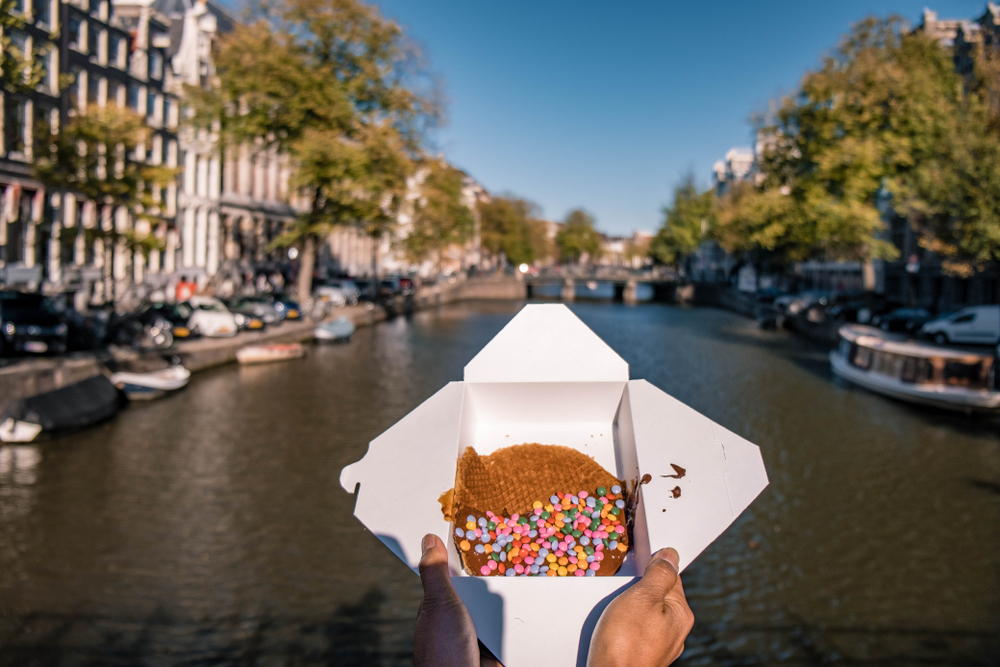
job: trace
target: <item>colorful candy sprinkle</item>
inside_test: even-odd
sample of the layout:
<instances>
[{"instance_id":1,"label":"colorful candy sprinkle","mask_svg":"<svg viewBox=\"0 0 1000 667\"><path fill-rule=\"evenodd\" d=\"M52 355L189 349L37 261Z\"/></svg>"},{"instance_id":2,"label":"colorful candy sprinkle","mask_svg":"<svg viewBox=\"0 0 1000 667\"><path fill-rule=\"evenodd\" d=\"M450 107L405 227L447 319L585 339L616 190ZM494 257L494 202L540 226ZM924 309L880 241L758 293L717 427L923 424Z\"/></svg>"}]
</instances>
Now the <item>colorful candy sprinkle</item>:
<instances>
[{"instance_id":1,"label":"colorful candy sprinkle","mask_svg":"<svg viewBox=\"0 0 1000 667\"><path fill-rule=\"evenodd\" d=\"M481 518L470 514L455 529L456 543L467 558L473 557L472 551L479 555L472 562L485 563L477 567L481 576L595 576L606 554L613 550L617 554L626 552L624 503L620 485L613 485L610 490L600 486L594 492L558 493L550 497L547 504L540 500L534 501L526 515L500 516L488 510Z\"/></svg>"}]
</instances>

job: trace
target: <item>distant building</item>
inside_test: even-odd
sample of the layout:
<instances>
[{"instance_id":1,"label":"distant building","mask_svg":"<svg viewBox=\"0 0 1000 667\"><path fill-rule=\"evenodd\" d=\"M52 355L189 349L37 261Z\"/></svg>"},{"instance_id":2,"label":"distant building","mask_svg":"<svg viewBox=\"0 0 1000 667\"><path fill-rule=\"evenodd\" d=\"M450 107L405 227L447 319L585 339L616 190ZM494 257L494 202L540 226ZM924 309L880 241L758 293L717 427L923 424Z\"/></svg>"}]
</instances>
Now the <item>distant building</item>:
<instances>
[{"instance_id":1,"label":"distant building","mask_svg":"<svg viewBox=\"0 0 1000 667\"><path fill-rule=\"evenodd\" d=\"M756 170L757 158L755 151L751 148L735 147L727 151L723 160L716 161L713 166L714 185L717 196L722 196L729 190L734 183L747 181L751 179Z\"/></svg>"}]
</instances>

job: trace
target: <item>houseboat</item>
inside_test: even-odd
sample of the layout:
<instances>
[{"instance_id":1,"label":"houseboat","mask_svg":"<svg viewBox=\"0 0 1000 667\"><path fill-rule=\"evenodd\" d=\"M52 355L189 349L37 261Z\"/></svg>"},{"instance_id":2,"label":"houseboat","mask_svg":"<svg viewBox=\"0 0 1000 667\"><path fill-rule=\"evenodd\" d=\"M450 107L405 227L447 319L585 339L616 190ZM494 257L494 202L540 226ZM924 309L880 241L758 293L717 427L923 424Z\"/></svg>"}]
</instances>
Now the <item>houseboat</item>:
<instances>
[{"instance_id":1,"label":"houseboat","mask_svg":"<svg viewBox=\"0 0 1000 667\"><path fill-rule=\"evenodd\" d=\"M967 412L1000 410L1000 391L995 390L994 371L994 357L992 353L936 346L885 333L872 327L848 324L839 330L839 347L829 353L831 365L835 374L866 389L897 399L947 409Z\"/></svg>"}]
</instances>

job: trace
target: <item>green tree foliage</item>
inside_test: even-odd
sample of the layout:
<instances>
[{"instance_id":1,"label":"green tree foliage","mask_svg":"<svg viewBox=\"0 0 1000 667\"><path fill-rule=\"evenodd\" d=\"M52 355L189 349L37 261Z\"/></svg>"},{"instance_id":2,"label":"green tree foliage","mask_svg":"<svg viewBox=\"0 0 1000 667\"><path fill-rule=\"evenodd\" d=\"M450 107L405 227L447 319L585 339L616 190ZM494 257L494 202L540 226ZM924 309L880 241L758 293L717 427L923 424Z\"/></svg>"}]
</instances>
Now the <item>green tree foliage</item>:
<instances>
[{"instance_id":1,"label":"green tree foliage","mask_svg":"<svg viewBox=\"0 0 1000 667\"><path fill-rule=\"evenodd\" d=\"M223 37L215 60L218 76L209 89L192 89L202 124L219 130L227 141L274 145L291 157L296 169L293 183L309 205L293 227L276 241L281 245L302 244L298 290L301 299L309 298L317 241L337 225L356 225L374 237L381 237L392 225L418 154L423 129L438 116L434 96L420 92L422 79L415 53L397 24L382 17L376 8L356 0L288 0L281 2L264 1L257 9L259 18Z\"/></svg>"},{"instance_id":2,"label":"green tree foliage","mask_svg":"<svg viewBox=\"0 0 1000 667\"><path fill-rule=\"evenodd\" d=\"M402 244L410 261L418 263L433 257L439 270L443 251L453 244L461 244L471 238L474 224L473 213L463 199L464 173L440 160L428 160L421 168L427 171L420 188L420 198L414 202L411 229Z\"/></svg>"},{"instance_id":3,"label":"green tree foliage","mask_svg":"<svg viewBox=\"0 0 1000 667\"><path fill-rule=\"evenodd\" d=\"M495 257L499 263L505 260L511 264L532 263L535 259L535 248L532 242L532 231L537 223L537 206L530 201L512 196L498 196L479 206L482 251Z\"/></svg>"},{"instance_id":4,"label":"green tree foliage","mask_svg":"<svg viewBox=\"0 0 1000 667\"><path fill-rule=\"evenodd\" d=\"M0 0L0 89L6 92L21 93L28 93L40 82L43 72L41 67L28 54L23 52L15 43L12 37L13 32L24 27L24 20L15 10L16 0Z\"/></svg>"},{"instance_id":5,"label":"green tree foliage","mask_svg":"<svg viewBox=\"0 0 1000 667\"><path fill-rule=\"evenodd\" d=\"M600 255L600 237L595 228L595 219L583 209L575 209L568 214L556 238L556 243L559 249L561 262L580 262L585 255L592 261Z\"/></svg>"},{"instance_id":6,"label":"green tree foliage","mask_svg":"<svg viewBox=\"0 0 1000 667\"><path fill-rule=\"evenodd\" d=\"M692 175L688 175L674 190L673 203L663 209L664 222L650 244L649 253L655 260L664 264L674 266L697 250L710 226L712 226L714 191L710 189L700 193Z\"/></svg>"},{"instance_id":7,"label":"green tree foliage","mask_svg":"<svg viewBox=\"0 0 1000 667\"><path fill-rule=\"evenodd\" d=\"M124 208L139 228L120 229L114 225L87 230L89 234L147 252L161 247L160 241L148 231L165 219L158 200L161 190L175 180L177 169L150 165L134 158L137 147L151 144L151 131L140 114L128 108L91 106L84 113L73 116L58 134L40 133L36 135L34 173L36 178L51 190L70 192L101 207Z\"/></svg>"},{"instance_id":8,"label":"green tree foliage","mask_svg":"<svg viewBox=\"0 0 1000 667\"><path fill-rule=\"evenodd\" d=\"M975 70L964 83L963 96L947 119L942 123L941 138L921 163L913 169L911 177L894 184L893 193L897 211L910 221L922 245L943 257L946 272L966 276L1000 258L1000 52L979 45L975 57Z\"/></svg>"},{"instance_id":9,"label":"green tree foliage","mask_svg":"<svg viewBox=\"0 0 1000 667\"><path fill-rule=\"evenodd\" d=\"M772 122L760 129L762 182L755 188L738 188L720 203L716 236L724 249L766 256L777 265L811 258L869 260L876 258L894 258L899 252L884 239L881 204L887 199L898 210L911 211L920 206L923 180L937 181L935 161L955 138L965 107L962 85L947 51L923 34L903 32L900 18L860 21L818 71L807 73L796 94L782 100Z\"/></svg>"}]
</instances>

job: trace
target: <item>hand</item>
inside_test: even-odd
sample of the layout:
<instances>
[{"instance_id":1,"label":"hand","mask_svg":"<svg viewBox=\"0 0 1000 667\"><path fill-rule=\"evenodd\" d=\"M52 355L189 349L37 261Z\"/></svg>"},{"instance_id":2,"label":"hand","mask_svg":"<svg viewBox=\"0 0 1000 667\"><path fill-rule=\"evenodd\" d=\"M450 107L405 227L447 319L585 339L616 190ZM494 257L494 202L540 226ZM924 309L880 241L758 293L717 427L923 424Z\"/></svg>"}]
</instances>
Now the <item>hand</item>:
<instances>
[{"instance_id":1,"label":"hand","mask_svg":"<svg viewBox=\"0 0 1000 667\"><path fill-rule=\"evenodd\" d=\"M678 572L679 556L675 549L667 548L655 553L646 568L642 579L611 602L600 617L592 637L588 659L588 667L665 667L678 658L684 650L684 642L693 625L694 617L686 601Z\"/></svg>"},{"instance_id":2,"label":"hand","mask_svg":"<svg viewBox=\"0 0 1000 667\"><path fill-rule=\"evenodd\" d=\"M489 651L478 642L475 629L468 611L452 586L447 566L448 558L446 547L438 537L428 534L422 540L422 557L419 563L419 568L424 594L418 611L414 644L414 667L491 667L499 664Z\"/></svg>"}]
</instances>

